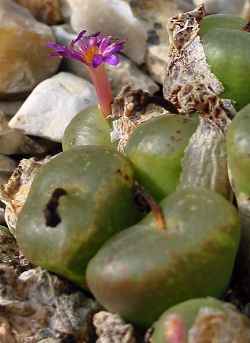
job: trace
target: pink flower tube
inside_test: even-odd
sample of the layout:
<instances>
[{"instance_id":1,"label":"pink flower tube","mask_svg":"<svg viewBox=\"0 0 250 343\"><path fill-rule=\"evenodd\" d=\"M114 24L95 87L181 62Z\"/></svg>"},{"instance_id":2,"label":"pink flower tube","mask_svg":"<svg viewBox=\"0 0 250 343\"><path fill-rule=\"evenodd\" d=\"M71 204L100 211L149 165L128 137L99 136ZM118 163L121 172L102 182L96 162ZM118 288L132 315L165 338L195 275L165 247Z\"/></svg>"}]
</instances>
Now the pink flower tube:
<instances>
[{"instance_id":1,"label":"pink flower tube","mask_svg":"<svg viewBox=\"0 0 250 343\"><path fill-rule=\"evenodd\" d=\"M112 93L109 81L105 70L104 63L116 66L120 62L118 54L124 47L125 41L115 40L110 36L106 36L99 32L92 35L87 36L85 31L81 31L75 39L71 41L70 45L66 46L52 42L48 44L48 47L54 50L51 54L51 56L59 56L77 60L85 64L87 67L96 90L97 95L99 99L100 107L105 118L111 113Z\"/></svg>"}]
</instances>

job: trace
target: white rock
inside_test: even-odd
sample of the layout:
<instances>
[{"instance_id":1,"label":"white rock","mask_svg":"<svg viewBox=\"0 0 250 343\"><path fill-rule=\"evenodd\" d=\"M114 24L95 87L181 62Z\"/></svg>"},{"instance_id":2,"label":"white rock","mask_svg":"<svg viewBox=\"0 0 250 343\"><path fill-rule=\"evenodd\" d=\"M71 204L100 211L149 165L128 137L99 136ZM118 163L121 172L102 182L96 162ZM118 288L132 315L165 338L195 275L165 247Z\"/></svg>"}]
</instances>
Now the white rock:
<instances>
[{"instance_id":1,"label":"white rock","mask_svg":"<svg viewBox=\"0 0 250 343\"><path fill-rule=\"evenodd\" d=\"M26 100L15 116L9 121L9 126L12 128L22 129L25 134L43 137L60 142L63 136L64 130L75 115L82 110L97 103L97 101L94 87L87 81L69 73L62 72L40 83Z\"/></svg>"},{"instance_id":2,"label":"white rock","mask_svg":"<svg viewBox=\"0 0 250 343\"><path fill-rule=\"evenodd\" d=\"M153 94L159 90L159 86L146 74L139 69L134 62L123 56L119 56L122 57L118 66L112 66L106 65L106 68L111 85L112 86L113 94L116 95L120 92L121 88L129 84L132 88L136 89L140 88ZM63 65L66 70L86 79L90 81L90 77L88 72L82 63L75 60L65 59ZM57 42L67 45L69 44L71 40L75 38L75 33L70 32L70 28L66 25L59 25L57 26L53 26L53 30L56 37Z\"/></svg>"},{"instance_id":3,"label":"white rock","mask_svg":"<svg viewBox=\"0 0 250 343\"><path fill-rule=\"evenodd\" d=\"M53 32L57 42L58 43L66 45L68 45L72 40L76 38L76 33L74 32L69 24L64 24L62 25L57 25L51 26Z\"/></svg>"},{"instance_id":4,"label":"white rock","mask_svg":"<svg viewBox=\"0 0 250 343\"><path fill-rule=\"evenodd\" d=\"M143 63L145 53L147 36L144 27L138 19L134 15L129 4L122 0L67 0L72 12L71 13L71 24L74 30L78 32L85 29L92 33L100 31L106 34L111 35L114 37L127 40L126 46L124 52L129 57L138 64Z\"/></svg>"},{"instance_id":5,"label":"white rock","mask_svg":"<svg viewBox=\"0 0 250 343\"><path fill-rule=\"evenodd\" d=\"M150 74L154 80L163 85L163 81L165 76L165 71L167 63L169 50L169 45L167 44L160 44L158 45L153 45L149 46L147 50L146 61L147 68Z\"/></svg>"},{"instance_id":6,"label":"white rock","mask_svg":"<svg viewBox=\"0 0 250 343\"><path fill-rule=\"evenodd\" d=\"M66 20L64 21L68 21L68 18L69 20L71 14L71 10L69 5L68 0L60 0L61 10L63 17Z\"/></svg>"},{"instance_id":7,"label":"white rock","mask_svg":"<svg viewBox=\"0 0 250 343\"><path fill-rule=\"evenodd\" d=\"M167 27L169 19L181 12L189 10L194 6L192 0L154 0L152 1L144 0L138 1L131 1L131 5L134 11L143 21L148 33L148 44L146 50L146 55L145 60L148 72L155 81L162 84L163 80L163 73L167 62L169 41L168 36Z\"/></svg>"}]
</instances>

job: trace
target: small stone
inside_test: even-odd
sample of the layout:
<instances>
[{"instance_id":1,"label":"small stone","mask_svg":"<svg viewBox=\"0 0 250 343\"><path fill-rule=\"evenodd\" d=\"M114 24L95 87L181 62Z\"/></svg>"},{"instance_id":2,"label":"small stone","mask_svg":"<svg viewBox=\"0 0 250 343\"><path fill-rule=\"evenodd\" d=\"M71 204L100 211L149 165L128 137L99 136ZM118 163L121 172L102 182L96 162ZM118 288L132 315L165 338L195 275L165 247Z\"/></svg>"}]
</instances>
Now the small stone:
<instances>
[{"instance_id":1,"label":"small stone","mask_svg":"<svg viewBox=\"0 0 250 343\"><path fill-rule=\"evenodd\" d=\"M11 174L14 170L16 166L16 162L13 160L5 156L0 154L0 185L6 183Z\"/></svg>"},{"instance_id":2,"label":"small stone","mask_svg":"<svg viewBox=\"0 0 250 343\"><path fill-rule=\"evenodd\" d=\"M179 13L184 11L190 7L190 0L179 0L175 1L171 0L156 0L152 1L144 0L130 0L131 6L134 12L143 22L144 26L148 33L148 43L153 44L158 44L167 42L168 40L167 24L169 19Z\"/></svg>"},{"instance_id":3,"label":"small stone","mask_svg":"<svg viewBox=\"0 0 250 343\"><path fill-rule=\"evenodd\" d=\"M94 326L96 327L96 331L98 338L96 342L97 343L136 343L135 335L134 334L134 330L131 324L126 324L123 320L119 315L110 313L105 311L102 311L95 314L93 320Z\"/></svg>"},{"instance_id":4,"label":"small stone","mask_svg":"<svg viewBox=\"0 0 250 343\"><path fill-rule=\"evenodd\" d=\"M114 95L117 95L123 87L128 85L136 89L142 89L152 94L153 94L159 90L159 86L146 74L141 71L132 61L125 57L121 56L119 65L114 67L107 65L106 67L109 79L110 79L113 92ZM72 60L65 61L66 67L71 72L77 75L85 78L90 80L90 78L86 68L84 68L80 62Z\"/></svg>"},{"instance_id":5,"label":"small stone","mask_svg":"<svg viewBox=\"0 0 250 343\"><path fill-rule=\"evenodd\" d=\"M42 155L49 149L49 145L43 144L35 141L31 138L23 134L20 130L14 129L9 128L8 123L8 119L4 114L0 112L0 154L9 155L19 154Z\"/></svg>"},{"instance_id":6,"label":"small stone","mask_svg":"<svg viewBox=\"0 0 250 343\"><path fill-rule=\"evenodd\" d=\"M61 343L61 340L60 339L52 338L44 338L46 339L39 340L39 342L37 343Z\"/></svg>"},{"instance_id":7,"label":"small stone","mask_svg":"<svg viewBox=\"0 0 250 343\"><path fill-rule=\"evenodd\" d=\"M59 0L15 0L17 3L23 6L28 9L37 20L45 23L49 25L54 25L58 23L62 22L62 15L60 7L60 3Z\"/></svg>"},{"instance_id":8,"label":"small stone","mask_svg":"<svg viewBox=\"0 0 250 343\"><path fill-rule=\"evenodd\" d=\"M68 22L70 20L71 10L69 5L68 0L60 0L61 12L65 22Z\"/></svg>"},{"instance_id":9,"label":"small stone","mask_svg":"<svg viewBox=\"0 0 250 343\"><path fill-rule=\"evenodd\" d=\"M64 45L68 45L72 40L76 38L76 33L74 32L69 24L64 24L62 25L55 25L51 27L55 36L57 43L63 44Z\"/></svg>"},{"instance_id":10,"label":"small stone","mask_svg":"<svg viewBox=\"0 0 250 343\"><path fill-rule=\"evenodd\" d=\"M30 159L25 159L21 160L19 164L15 170L6 184L0 186L0 201L6 205L5 212L5 220L8 226L11 233L15 236L15 232L16 224L18 216L21 211L23 207L34 179L39 170L42 165L48 162L49 158L40 161L36 161L36 160L32 158Z\"/></svg>"},{"instance_id":11,"label":"small stone","mask_svg":"<svg viewBox=\"0 0 250 343\"><path fill-rule=\"evenodd\" d=\"M16 341L13 334L11 332L11 328L8 322L3 318L1 318L0 321L0 341L3 343L16 343Z\"/></svg>"},{"instance_id":12,"label":"small stone","mask_svg":"<svg viewBox=\"0 0 250 343\"><path fill-rule=\"evenodd\" d=\"M168 42L163 43L158 45L150 45L147 50L146 61L146 65L149 72L153 79L157 82L161 84L163 84L164 79L165 75L165 71L167 66L168 55L169 51L169 46Z\"/></svg>"},{"instance_id":13,"label":"small stone","mask_svg":"<svg viewBox=\"0 0 250 343\"><path fill-rule=\"evenodd\" d=\"M144 58L146 46L146 32L142 24L134 15L129 4L122 0L83 0L67 0L72 12L71 13L71 25L76 32L86 29L91 33L102 31L105 34L121 39L125 39L126 43L124 53L134 61L139 64L144 63Z\"/></svg>"},{"instance_id":14,"label":"small stone","mask_svg":"<svg viewBox=\"0 0 250 343\"><path fill-rule=\"evenodd\" d=\"M193 0L176 0L176 3L179 9L184 12L190 11L192 10L194 6L193 4Z\"/></svg>"},{"instance_id":15,"label":"small stone","mask_svg":"<svg viewBox=\"0 0 250 343\"><path fill-rule=\"evenodd\" d=\"M22 7L10 0L1 0L0 5L0 95L0 99L6 99L11 98L15 95L21 96L29 92L40 82L54 73L58 68L60 60L57 58L52 59L48 57L49 51L46 44L54 39L51 29L47 26L35 20L28 10Z\"/></svg>"},{"instance_id":16,"label":"small stone","mask_svg":"<svg viewBox=\"0 0 250 343\"><path fill-rule=\"evenodd\" d=\"M146 58L145 56L147 70L152 78L157 82L161 84L163 83L163 72L167 63L169 42L167 27L168 22L170 18L190 7L190 0L187 1L183 0L174 1L170 0L156 0L152 1L142 0L131 1L131 6L138 17L142 19L148 35L148 43L146 51Z\"/></svg>"},{"instance_id":17,"label":"small stone","mask_svg":"<svg viewBox=\"0 0 250 343\"><path fill-rule=\"evenodd\" d=\"M152 94L153 94L159 90L159 86L146 74L141 71L132 61L125 57L121 57L121 63L116 67L114 67L107 65L108 74L111 80L112 87L115 95L119 93L121 89L125 86L129 86L135 89L142 89Z\"/></svg>"},{"instance_id":18,"label":"small stone","mask_svg":"<svg viewBox=\"0 0 250 343\"><path fill-rule=\"evenodd\" d=\"M62 343L62 340L61 339L51 338L44 338L46 339L39 340L38 343ZM85 341L82 342L85 343ZM70 338L69 339L70 341Z\"/></svg>"},{"instance_id":19,"label":"small stone","mask_svg":"<svg viewBox=\"0 0 250 343\"><path fill-rule=\"evenodd\" d=\"M12 128L21 129L25 134L47 138L53 141L61 142L66 127L77 113L91 106L95 105L97 101L94 87L87 81L72 74L64 72L62 72L44 81L37 86L26 100L15 116L11 120L8 125Z\"/></svg>"},{"instance_id":20,"label":"small stone","mask_svg":"<svg viewBox=\"0 0 250 343\"><path fill-rule=\"evenodd\" d=\"M23 103L22 99L17 101L0 101L0 112L2 112L8 115L9 116L14 116L22 105Z\"/></svg>"},{"instance_id":21,"label":"small stone","mask_svg":"<svg viewBox=\"0 0 250 343\"><path fill-rule=\"evenodd\" d=\"M246 0L245 4L241 13L242 17L246 19L249 23L250 19L250 0Z\"/></svg>"}]
</instances>

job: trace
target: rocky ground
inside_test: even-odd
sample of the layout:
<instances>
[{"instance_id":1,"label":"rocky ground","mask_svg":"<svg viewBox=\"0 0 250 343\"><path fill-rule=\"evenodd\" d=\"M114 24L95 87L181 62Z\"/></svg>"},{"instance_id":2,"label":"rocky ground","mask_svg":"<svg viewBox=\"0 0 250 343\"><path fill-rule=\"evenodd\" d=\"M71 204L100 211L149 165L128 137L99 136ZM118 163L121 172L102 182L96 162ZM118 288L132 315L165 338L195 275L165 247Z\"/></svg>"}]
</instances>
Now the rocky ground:
<instances>
[{"instance_id":1,"label":"rocky ground","mask_svg":"<svg viewBox=\"0 0 250 343\"><path fill-rule=\"evenodd\" d=\"M82 28L92 32L101 31L119 38L127 38L126 48L118 67L108 67L108 75L111 81L114 95L118 94L122 87L129 84L132 88L145 90L152 94L161 95L165 67L167 62L169 45L167 27L168 18L181 11L187 11L202 2L198 0L117 0L115 5L109 0L1 0L0 5L0 181L1 187L0 195L0 342L6 343L19 342L41 343L74 342L125 343L143 342L145 333L134 328L117 316L103 311L93 298L66 281L41 269L31 266L18 249L15 240L15 224L28 192L33 179L40 167L53 155L61 151L61 141L65 129L73 117L81 110L97 103L95 90L83 65L76 61L48 58L47 42L52 41L68 44ZM249 1L238 0L212 1L207 0L207 8L210 13L221 12L228 12L240 14L246 18L250 17ZM234 287L226 294L226 299L234 303L249 316L250 307Z\"/></svg>"}]
</instances>

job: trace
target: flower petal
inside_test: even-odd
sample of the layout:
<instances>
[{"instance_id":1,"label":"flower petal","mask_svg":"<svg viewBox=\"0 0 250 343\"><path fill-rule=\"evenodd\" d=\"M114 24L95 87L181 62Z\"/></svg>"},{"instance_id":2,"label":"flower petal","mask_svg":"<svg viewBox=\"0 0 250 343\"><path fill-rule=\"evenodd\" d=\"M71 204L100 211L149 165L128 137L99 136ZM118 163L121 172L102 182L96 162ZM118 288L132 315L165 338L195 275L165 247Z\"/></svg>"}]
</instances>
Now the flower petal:
<instances>
[{"instance_id":1,"label":"flower petal","mask_svg":"<svg viewBox=\"0 0 250 343\"><path fill-rule=\"evenodd\" d=\"M103 55L106 56L110 54L113 54L121 51L124 47L125 41L119 41L115 42L108 46L106 48L103 52Z\"/></svg>"},{"instance_id":2,"label":"flower petal","mask_svg":"<svg viewBox=\"0 0 250 343\"><path fill-rule=\"evenodd\" d=\"M66 48L64 45L53 42L48 42L47 47L50 48L57 50L58 49L62 49Z\"/></svg>"},{"instance_id":3,"label":"flower petal","mask_svg":"<svg viewBox=\"0 0 250 343\"><path fill-rule=\"evenodd\" d=\"M72 44L72 48L76 49L82 52L83 54L88 50L89 46L89 42L87 37L82 37L82 39L78 41L75 45L74 47Z\"/></svg>"},{"instance_id":4,"label":"flower petal","mask_svg":"<svg viewBox=\"0 0 250 343\"><path fill-rule=\"evenodd\" d=\"M109 37L103 37L99 45L99 48L102 53L110 44L112 44L111 36L107 36Z\"/></svg>"},{"instance_id":5,"label":"flower petal","mask_svg":"<svg viewBox=\"0 0 250 343\"><path fill-rule=\"evenodd\" d=\"M113 40L112 36L107 36L99 32L97 32L91 35L86 35L86 30L82 30L77 36L74 40L72 40L69 46L65 46L61 44L50 42L47 46L55 51L50 54L54 56L59 56L77 60L90 66L93 68L97 68L100 64L105 63L112 65L117 65L119 62L119 56L115 55L123 49L125 41L117 40Z\"/></svg>"},{"instance_id":6,"label":"flower petal","mask_svg":"<svg viewBox=\"0 0 250 343\"><path fill-rule=\"evenodd\" d=\"M92 62L92 64L93 68L97 68L100 64L102 64L104 60L102 55L94 55Z\"/></svg>"},{"instance_id":7,"label":"flower petal","mask_svg":"<svg viewBox=\"0 0 250 343\"><path fill-rule=\"evenodd\" d=\"M49 42L47 46L55 51L51 52L52 56L59 56L74 59L82 61L82 55L78 52L73 49L57 43L51 42Z\"/></svg>"},{"instance_id":8,"label":"flower petal","mask_svg":"<svg viewBox=\"0 0 250 343\"><path fill-rule=\"evenodd\" d=\"M69 52L68 50L68 55L64 57L66 57L77 60L81 62L84 62L84 58L81 53L76 51L70 50Z\"/></svg>"},{"instance_id":9,"label":"flower petal","mask_svg":"<svg viewBox=\"0 0 250 343\"><path fill-rule=\"evenodd\" d=\"M110 55L104 58L105 63L107 63L111 65L115 65L119 64L120 60L119 56L117 55L113 55L115 54L111 55Z\"/></svg>"},{"instance_id":10,"label":"flower petal","mask_svg":"<svg viewBox=\"0 0 250 343\"><path fill-rule=\"evenodd\" d=\"M79 39L80 41L85 34L86 32L86 30L82 30L77 36L73 41L72 39L72 43L71 41L72 45L73 45L79 41Z\"/></svg>"},{"instance_id":11,"label":"flower petal","mask_svg":"<svg viewBox=\"0 0 250 343\"><path fill-rule=\"evenodd\" d=\"M90 47L97 46L97 37L90 37L88 41L89 48Z\"/></svg>"}]
</instances>

